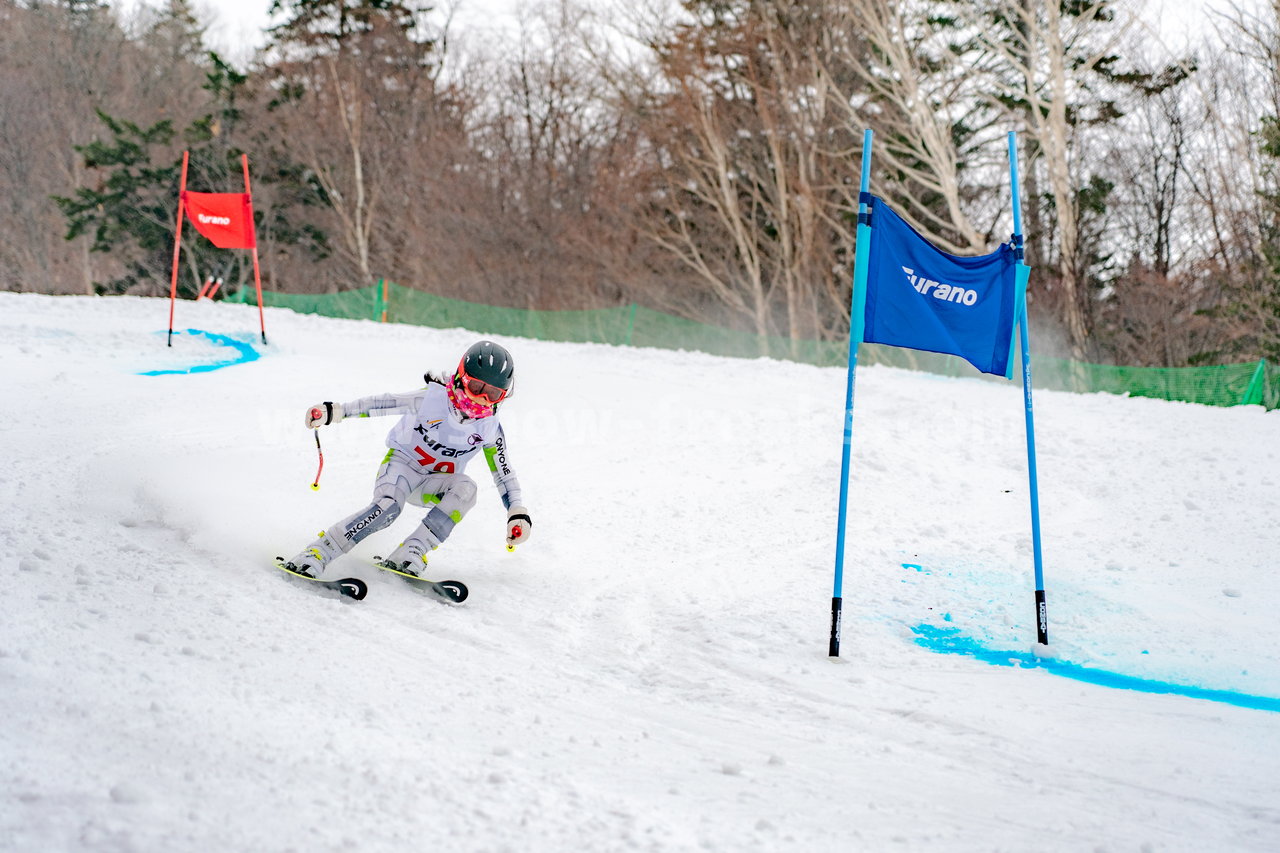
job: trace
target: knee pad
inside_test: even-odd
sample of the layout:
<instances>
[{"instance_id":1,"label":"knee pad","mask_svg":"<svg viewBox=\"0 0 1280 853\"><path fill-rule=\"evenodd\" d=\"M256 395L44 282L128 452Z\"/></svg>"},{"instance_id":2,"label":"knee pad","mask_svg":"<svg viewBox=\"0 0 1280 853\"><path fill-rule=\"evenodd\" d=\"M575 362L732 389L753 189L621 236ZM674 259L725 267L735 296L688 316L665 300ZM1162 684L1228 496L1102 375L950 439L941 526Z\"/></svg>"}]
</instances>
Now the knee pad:
<instances>
[{"instance_id":1,"label":"knee pad","mask_svg":"<svg viewBox=\"0 0 1280 853\"><path fill-rule=\"evenodd\" d=\"M476 503L478 489L474 480L462 475L450 475L442 491L435 493L436 500L423 520L422 525L434 545L440 544L448 538L456 525L462 518ZM440 482L429 484L439 486Z\"/></svg>"},{"instance_id":2,"label":"knee pad","mask_svg":"<svg viewBox=\"0 0 1280 853\"><path fill-rule=\"evenodd\" d=\"M404 476L399 476L394 478L383 479L375 483L373 495L375 503L380 503L388 499L397 506L396 513L405 504L410 491L409 484Z\"/></svg>"},{"instance_id":3,"label":"knee pad","mask_svg":"<svg viewBox=\"0 0 1280 853\"><path fill-rule=\"evenodd\" d=\"M452 504L451 509L455 509L462 513L469 511L476 503L478 492L478 487L474 480L462 475L457 475L445 491L442 497L442 504L446 499Z\"/></svg>"}]
</instances>

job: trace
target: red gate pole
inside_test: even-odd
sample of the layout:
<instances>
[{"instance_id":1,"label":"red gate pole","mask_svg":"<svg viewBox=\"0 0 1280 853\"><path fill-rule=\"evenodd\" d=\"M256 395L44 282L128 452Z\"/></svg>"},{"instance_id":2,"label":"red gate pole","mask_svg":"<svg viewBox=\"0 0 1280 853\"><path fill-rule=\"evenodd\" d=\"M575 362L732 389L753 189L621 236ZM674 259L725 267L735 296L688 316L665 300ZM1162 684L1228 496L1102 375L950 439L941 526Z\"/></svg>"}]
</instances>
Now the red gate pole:
<instances>
[{"instance_id":1,"label":"red gate pole","mask_svg":"<svg viewBox=\"0 0 1280 853\"><path fill-rule=\"evenodd\" d=\"M184 215L184 200L189 151L184 151L182 165L179 197L171 279L171 300L168 336L168 346L172 346L174 307L176 300L176 287L180 254L180 244Z\"/></svg>"},{"instance_id":2,"label":"red gate pole","mask_svg":"<svg viewBox=\"0 0 1280 853\"><path fill-rule=\"evenodd\" d=\"M250 219L250 223L254 236L254 243L252 251L255 281L260 318L260 325L263 344L267 343L265 332L265 323L264 316L258 252L256 242L256 224L252 217L252 206L249 171L247 154L242 153L242 161L245 185L246 200L249 208L248 212Z\"/></svg>"}]
</instances>

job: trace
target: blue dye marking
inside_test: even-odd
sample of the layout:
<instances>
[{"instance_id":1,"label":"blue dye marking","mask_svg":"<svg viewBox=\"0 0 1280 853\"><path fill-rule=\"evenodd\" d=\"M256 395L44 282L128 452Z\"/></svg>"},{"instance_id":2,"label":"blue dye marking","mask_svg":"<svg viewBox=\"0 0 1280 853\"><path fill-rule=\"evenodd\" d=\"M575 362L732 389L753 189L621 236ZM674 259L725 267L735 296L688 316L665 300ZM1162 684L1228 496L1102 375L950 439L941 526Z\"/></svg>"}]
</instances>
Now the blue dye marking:
<instances>
[{"instance_id":1,"label":"blue dye marking","mask_svg":"<svg viewBox=\"0 0 1280 853\"><path fill-rule=\"evenodd\" d=\"M902 563L902 568L907 569L912 569L919 573L922 573L928 575L932 573L930 571L923 569L923 567L917 564Z\"/></svg>"},{"instance_id":2,"label":"blue dye marking","mask_svg":"<svg viewBox=\"0 0 1280 853\"><path fill-rule=\"evenodd\" d=\"M197 335L202 335L218 345L229 347L237 351L237 357L231 359L210 364L197 365L184 369L171 369L140 372L138 375L150 376L174 374L186 374L208 372L222 368L250 362L259 359L260 355L252 344L222 335L201 330L187 329L184 334Z\"/></svg>"},{"instance_id":3,"label":"blue dye marking","mask_svg":"<svg viewBox=\"0 0 1280 853\"><path fill-rule=\"evenodd\" d=\"M1229 691L1174 684L1088 668L1069 662L1051 658L1041 658L1029 652L1003 651L984 648L974 639L962 636L959 628L922 624L911 629L916 635L915 643L931 651L968 656L992 665L1042 669L1050 673L1101 686L1159 694L1169 694L1213 701L1256 710L1280 712L1280 698L1265 697Z\"/></svg>"}]
</instances>

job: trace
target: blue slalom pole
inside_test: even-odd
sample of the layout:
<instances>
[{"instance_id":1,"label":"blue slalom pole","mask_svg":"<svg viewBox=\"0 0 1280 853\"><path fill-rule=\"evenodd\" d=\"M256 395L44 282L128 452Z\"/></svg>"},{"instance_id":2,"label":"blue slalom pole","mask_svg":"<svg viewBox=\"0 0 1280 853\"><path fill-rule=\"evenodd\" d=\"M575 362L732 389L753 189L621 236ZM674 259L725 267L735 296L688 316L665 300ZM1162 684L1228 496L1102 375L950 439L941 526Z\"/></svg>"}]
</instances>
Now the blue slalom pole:
<instances>
[{"instance_id":1,"label":"blue slalom pole","mask_svg":"<svg viewBox=\"0 0 1280 853\"><path fill-rule=\"evenodd\" d=\"M1033 548L1037 643L1048 645L1048 619L1043 577L1043 568L1032 396L1032 380L1025 289L1030 269L1023 261L1024 255L1016 141L1016 132L1008 133L1008 144L1012 184L1014 231L1013 239L1018 265L1017 271L1020 297L1018 301L1018 318L1021 349L1030 496Z\"/></svg>"},{"instance_id":2,"label":"blue slalom pole","mask_svg":"<svg viewBox=\"0 0 1280 853\"><path fill-rule=\"evenodd\" d=\"M856 233L855 269L850 311L851 315L848 358L848 367L843 436L835 563L829 646L829 657L839 657L842 614L842 591L851 449L856 368L858 348L864 333L866 283L868 271L871 230L869 200L870 161L873 133L869 128L864 131L858 221Z\"/></svg>"}]
</instances>

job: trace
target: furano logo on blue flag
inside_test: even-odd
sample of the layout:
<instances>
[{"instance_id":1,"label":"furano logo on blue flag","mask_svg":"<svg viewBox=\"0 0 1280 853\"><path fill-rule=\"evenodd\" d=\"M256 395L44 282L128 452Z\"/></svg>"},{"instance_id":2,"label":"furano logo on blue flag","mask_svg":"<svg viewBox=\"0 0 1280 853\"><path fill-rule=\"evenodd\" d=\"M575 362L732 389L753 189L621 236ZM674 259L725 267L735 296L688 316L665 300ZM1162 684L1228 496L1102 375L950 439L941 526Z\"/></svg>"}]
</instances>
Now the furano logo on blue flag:
<instances>
[{"instance_id":1,"label":"furano logo on blue flag","mask_svg":"<svg viewBox=\"0 0 1280 853\"><path fill-rule=\"evenodd\" d=\"M863 341L959 356L982 372L1011 377L1013 335L1020 303L1016 253L1007 243L989 255L962 258L939 250L913 230L881 198L871 198L870 236L863 335Z\"/></svg>"},{"instance_id":2,"label":"furano logo on blue flag","mask_svg":"<svg viewBox=\"0 0 1280 853\"><path fill-rule=\"evenodd\" d=\"M979 297L976 291L941 283L937 281L929 279L922 275L917 276L911 268L902 267L915 290L926 295L931 295L935 298L967 305L974 305Z\"/></svg>"}]
</instances>

